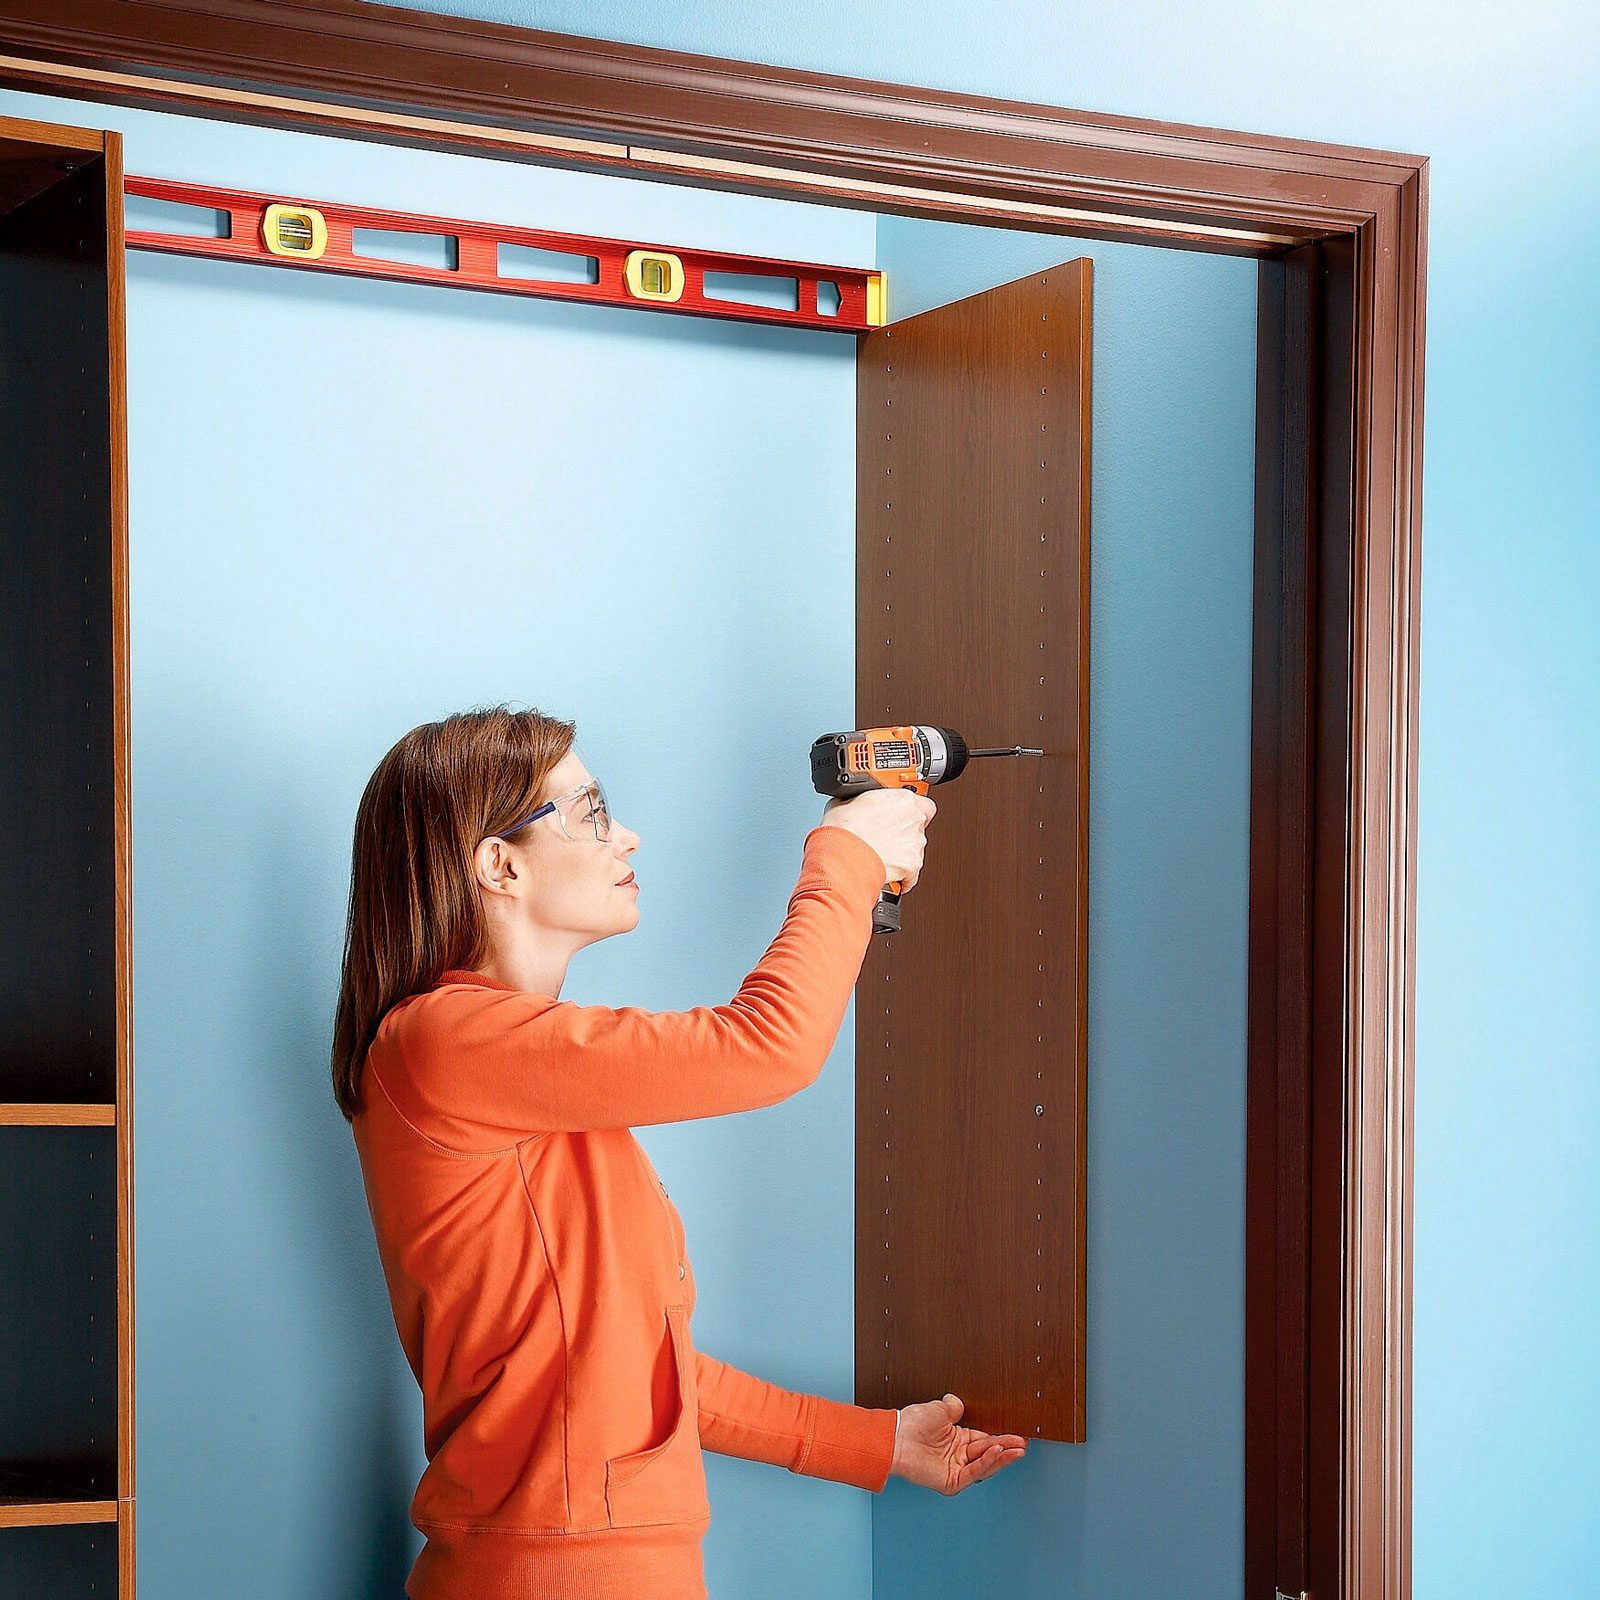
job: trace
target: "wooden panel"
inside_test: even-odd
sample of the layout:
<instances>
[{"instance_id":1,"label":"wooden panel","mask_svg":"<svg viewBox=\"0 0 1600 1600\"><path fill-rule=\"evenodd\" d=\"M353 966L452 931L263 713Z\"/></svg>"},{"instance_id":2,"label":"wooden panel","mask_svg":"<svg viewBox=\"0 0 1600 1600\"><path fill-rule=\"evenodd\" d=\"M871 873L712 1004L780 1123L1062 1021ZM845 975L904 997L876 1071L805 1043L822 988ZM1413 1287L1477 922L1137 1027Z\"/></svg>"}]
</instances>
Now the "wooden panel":
<instances>
[{"instance_id":1,"label":"wooden panel","mask_svg":"<svg viewBox=\"0 0 1600 1600\"><path fill-rule=\"evenodd\" d=\"M115 1523L118 1519L118 1502L114 1500L47 1500L37 1498L30 1496L10 1498L0 1494L0 1528L35 1527L91 1523Z\"/></svg>"},{"instance_id":2,"label":"wooden panel","mask_svg":"<svg viewBox=\"0 0 1600 1600\"><path fill-rule=\"evenodd\" d=\"M1348 869L1344 828L1349 686L1341 665L1348 646L1349 538L1319 538L1319 530L1352 523L1348 420L1354 375L1354 253L1347 240L1305 248L1260 268L1258 313L1257 516L1254 628L1247 1213L1246 1410L1247 1592L1325 1592L1335 1588L1339 1443L1341 1107L1339 1103L1345 922L1341 891Z\"/></svg>"},{"instance_id":3,"label":"wooden panel","mask_svg":"<svg viewBox=\"0 0 1600 1600\"><path fill-rule=\"evenodd\" d=\"M974 746L1042 746L1045 756L975 760L955 782L938 787L924 875L902 903L902 931L872 939L856 994L857 1135L856 1399L863 1405L902 1405L955 1391L974 1427L1060 1440L1084 1439L1085 1130L1091 261L1081 258L878 330L863 338L858 355L858 726L933 722L954 727Z\"/></svg>"},{"instance_id":4,"label":"wooden panel","mask_svg":"<svg viewBox=\"0 0 1600 1600\"><path fill-rule=\"evenodd\" d=\"M1310 898L1305 910L1310 944L1302 1006L1307 1020L1307 1120L1298 1172L1307 1197L1305 1257L1308 1271L1305 1363L1282 1378L1305 1383L1307 1546L1304 1587L1319 1594L1394 1592L1399 1584L1380 1584L1375 1566L1354 1558L1343 1540L1360 1519L1345 1519L1340 1498L1364 1473L1344 1411L1352 1383L1362 1391L1360 1434L1374 1439L1390 1431L1380 1418L1386 1397L1360 1377L1368 1287L1352 1284L1343 1269L1352 1249L1344 1208L1361 1186L1350 1182L1346 1151L1347 1117L1371 1113L1363 1085L1345 1081L1353 1012L1362 1011L1347 943L1360 919L1352 916L1351 873L1361 874L1351 807L1361 803L1351 753L1354 682L1348 667L1360 628L1351 607L1358 591L1352 453L1357 354L1356 242L1346 237L1286 258L1285 269L1311 279L1301 295L1312 311L1310 370L1305 379L1308 412L1314 419L1316 470L1308 486L1317 536L1310 549L1312 608L1310 705L1314 738L1309 815L1295 826L1309 846ZM1365 1518L1366 1533L1385 1538L1382 1514ZM1377 1104L1387 1099L1379 1083Z\"/></svg>"},{"instance_id":5,"label":"wooden panel","mask_svg":"<svg viewBox=\"0 0 1600 1600\"><path fill-rule=\"evenodd\" d=\"M113 1125L116 1121L116 1106L109 1104L73 1104L38 1102L25 1103L0 1104L0 1126L32 1125L51 1126L76 1125Z\"/></svg>"},{"instance_id":6,"label":"wooden panel","mask_svg":"<svg viewBox=\"0 0 1600 1600\"><path fill-rule=\"evenodd\" d=\"M7 581L0 589L0 661L9 748L25 757L9 763L0 795L0 902L7 907L0 942L0 1101L112 1101L116 1092L117 984L113 634L112 469L104 162L77 168L0 217L0 438L0 537L7 554Z\"/></svg>"}]
</instances>

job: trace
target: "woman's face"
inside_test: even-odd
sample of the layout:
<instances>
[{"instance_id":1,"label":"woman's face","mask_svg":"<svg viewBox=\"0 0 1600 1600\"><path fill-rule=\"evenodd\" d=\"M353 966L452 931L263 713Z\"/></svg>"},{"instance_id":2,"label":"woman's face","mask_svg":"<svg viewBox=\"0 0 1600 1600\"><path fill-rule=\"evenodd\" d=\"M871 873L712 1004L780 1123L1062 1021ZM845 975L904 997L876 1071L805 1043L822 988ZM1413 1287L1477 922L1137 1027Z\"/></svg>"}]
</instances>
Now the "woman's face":
<instances>
[{"instance_id":1,"label":"woman's face","mask_svg":"<svg viewBox=\"0 0 1600 1600\"><path fill-rule=\"evenodd\" d=\"M476 857L480 887L494 891L485 895L486 909L503 936L524 947L570 952L609 936L631 930L639 922L638 889L632 881L630 859L640 837L612 817L608 839L596 840L590 816L593 809L590 796L571 792L594 780L583 762L570 750L552 770L543 793L558 800L566 818L566 832L556 812L549 812L502 842L491 837L479 844Z\"/></svg>"}]
</instances>

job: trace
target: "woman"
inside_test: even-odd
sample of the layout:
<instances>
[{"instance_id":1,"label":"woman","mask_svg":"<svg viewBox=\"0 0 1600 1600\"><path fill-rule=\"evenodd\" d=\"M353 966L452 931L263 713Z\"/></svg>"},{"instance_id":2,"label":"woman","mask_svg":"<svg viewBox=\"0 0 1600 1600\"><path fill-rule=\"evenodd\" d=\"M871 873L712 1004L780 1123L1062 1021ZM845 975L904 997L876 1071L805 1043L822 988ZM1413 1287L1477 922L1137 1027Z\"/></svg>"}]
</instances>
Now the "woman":
<instances>
[{"instance_id":1,"label":"woman","mask_svg":"<svg viewBox=\"0 0 1600 1600\"><path fill-rule=\"evenodd\" d=\"M878 1491L892 1472L951 1495L1023 1455L1026 1440L959 1427L958 1397L889 1410L782 1389L694 1349L689 1332L696 1294L680 1218L631 1127L770 1106L815 1081L841 1022L871 934L871 911L884 882L916 883L934 801L905 791L877 791L829 805L804 842L802 867L781 929L730 1003L668 1013L559 1000L572 955L639 922L638 887L628 864L640 838L609 816L603 791L573 751L574 723L500 707L465 712L414 728L387 753L367 785L356 817L348 927L332 1059L336 1100L352 1127L399 1338L423 1396L427 1465L410 1506L426 1540L405 1589L414 1600L528 1600L538 1596L705 1600L701 1540L710 1519L702 1447Z\"/></svg>"}]
</instances>

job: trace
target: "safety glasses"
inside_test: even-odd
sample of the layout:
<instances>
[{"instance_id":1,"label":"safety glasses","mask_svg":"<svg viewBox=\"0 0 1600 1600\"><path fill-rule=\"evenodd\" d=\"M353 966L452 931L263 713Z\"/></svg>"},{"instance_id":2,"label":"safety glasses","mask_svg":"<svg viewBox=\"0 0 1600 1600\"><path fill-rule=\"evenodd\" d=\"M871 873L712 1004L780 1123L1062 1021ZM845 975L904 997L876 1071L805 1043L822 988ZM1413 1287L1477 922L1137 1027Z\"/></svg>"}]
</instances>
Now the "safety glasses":
<instances>
[{"instance_id":1,"label":"safety glasses","mask_svg":"<svg viewBox=\"0 0 1600 1600\"><path fill-rule=\"evenodd\" d=\"M508 838L550 812L555 812L564 835L574 842L596 841L603 842L609 838L611 820L604 789L598 780L592 780L563 795L546 801L527 817L510 828L499 832L498 837Z\"/></svg>"}]
</instances>

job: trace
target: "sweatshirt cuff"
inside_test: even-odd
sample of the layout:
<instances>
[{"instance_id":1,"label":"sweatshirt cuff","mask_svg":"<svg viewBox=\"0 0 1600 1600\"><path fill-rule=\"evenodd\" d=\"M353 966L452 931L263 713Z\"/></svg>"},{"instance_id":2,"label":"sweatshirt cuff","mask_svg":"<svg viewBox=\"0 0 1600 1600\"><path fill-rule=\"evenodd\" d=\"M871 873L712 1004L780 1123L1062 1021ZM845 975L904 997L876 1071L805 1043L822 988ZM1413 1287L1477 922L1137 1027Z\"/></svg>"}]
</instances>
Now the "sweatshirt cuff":
<instances>
[{"instance_id":1,"label":"sweatshirt cuff","mask_svg":"<svg viewBox=\"0 0 1600 1600\"><path fill-rule=\"evenodd\" d=\"M815 881L829 882L845 888L867 890L880 891L889 880L887 866L876 849L854 832L834 824L818 824L807 833L803 847L803 871Z\"/></svg>"},{"instance_id":2,"label":"sweatshirt cuff","mask_svg":"<svg viewBox=\"0 0 1600 1600\"><path fill-rule=\"evenodd\" d=\"M887 1482L894 1455L899 1409L858 1406L821 1395L809 1395L812 1405L808 1443L793 1470L804 1475L821 1477L878 1493Z\"/></svg>"}]
</instances>

